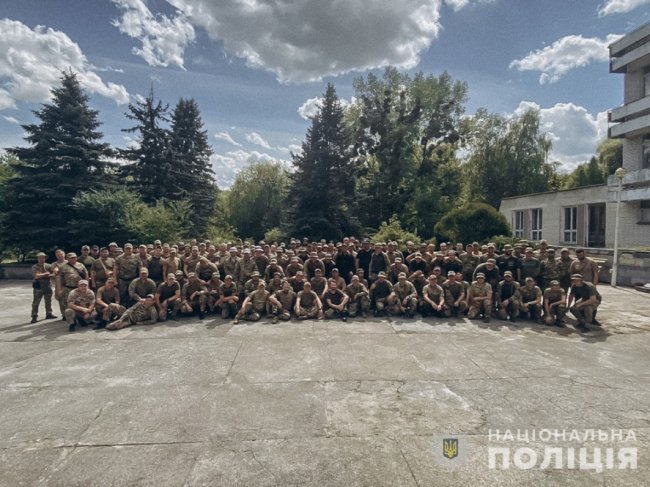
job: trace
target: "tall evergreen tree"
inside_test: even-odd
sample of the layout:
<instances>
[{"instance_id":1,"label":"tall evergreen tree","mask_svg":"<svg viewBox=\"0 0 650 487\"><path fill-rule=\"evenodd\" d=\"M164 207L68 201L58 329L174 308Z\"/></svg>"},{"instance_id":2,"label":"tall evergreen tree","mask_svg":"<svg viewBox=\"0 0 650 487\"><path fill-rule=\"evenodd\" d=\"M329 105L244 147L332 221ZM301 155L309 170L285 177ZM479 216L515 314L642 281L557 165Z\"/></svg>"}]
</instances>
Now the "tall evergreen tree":
<instances>
[{"instance_id":1,"label":"tall evergreen tree","mask_svg":"<svg viewBox=\"0 0 650 487\"><path fill-rule=\"evenodd\" d=\"M121 157L130 163L124 167L124 171L130 178L130 183L146 203L152 204L166 195L174 193L174 185L172 171L172 154L170 146L170 133L166 128L161 126L161 122L168 122L167 111L169 107L154 99L153 87L148 97L129 105L126 117L136 122L134 127L121 130L124 132L137 134L137 145L120 151Z\"/></svg>"},{"instance_id":2,"label":"tall evergreen tree","mask_svg":"<svg viewBox=\"0 0 650 487\"><path fill-rule=\"evenodd\" d=\"M312 122L302 146L302 154L292 156L296 170L292 177L292 186L289 196L290 234L315 238L337 239L358 229L358 224L352 213L352 205L355 188L355 178L353 162L347 153L349 142L343 122L344 111L333 85L328 85L318 113L312 118Z\"/></svg>"},{"instance_id":3,"label":"tall evergreen tree","mask_svg":"<svg viewBox=\"0 0 650 487\"><path fill-rule=\"evenodd\" d=\"M7 183L7 194L5 208L3 238L6 243L24 250L37 249L50 249L55 246L67 247L79 244L78 236L69 231L68 224L75 215L73 199L80 191L104 188L111 179L106 170L112 165L106 158L110 153L108 144L102 142L103 135L99 130L98 112L88 106L89 98L82 89L74 72L63 72L60 86L52 89L52 102L33 112L41 123L23 125L29 147L13 147L8 151L19 159L11 165L15 174Z\"/></svg>"},{"instance_id":4,"label":"tall evergreen tree","mask_svg":"<svg viewBox=\"0 0 650 487\"><path fill-rule=\"evenodd\" d=\"M204 235L207 229L208 221L214 210L216 187L214 176L211 166L210 157L213 153L208 141L207 131L203 129L203 124L198 106L195 100L181 98L174 109L171 118L172 180L170 185L173 189L172 194L165 195L171 199L188 199L193 206L192 219L195 234Z\"/></svg>"}]
</instances>

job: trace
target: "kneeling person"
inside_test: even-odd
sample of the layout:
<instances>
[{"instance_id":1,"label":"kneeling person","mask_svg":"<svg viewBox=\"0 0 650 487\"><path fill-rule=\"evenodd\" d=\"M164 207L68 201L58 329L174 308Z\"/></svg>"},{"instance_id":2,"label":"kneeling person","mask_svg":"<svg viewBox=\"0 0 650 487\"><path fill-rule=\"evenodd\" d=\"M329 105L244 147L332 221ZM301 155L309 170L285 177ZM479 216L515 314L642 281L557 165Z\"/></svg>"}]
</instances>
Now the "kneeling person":
<instances>
[{"instance_id":1,"label":"kneeling person","mask_svg":"<svg viewBox=\"0 0 650 487\"><path fill-rule=\"evenodd\" d=\"M542 299L542 293L539 287L535 283L532 277L527 277L525 280L525 285L520 287L520 314L525 318L536 321L539 323L543 323L541 315L542 305L541 303Z\"/></svg>"},{"instance_id":2,"label":"kneeling person","mask_svg":"<svg viewBox=\"0 0 650 487\"><path fill-rule=\"evenodd\" d=\"M361 312L362 317L365 317L370 308L370 300L366 286L360 282L359 276L355 274L351 279L351 283L347 286L345 291L349 298L348 313L350 317L354 317Z\"/></svg>"},{"instance_id":3,"label":"kneeling person","mask_svg":"<svg viewBox=\"0 0 650 487\"><path fill-rule=\"evenodd\" d=\"M89 289L89 284L87 280L83 279L78 282L78 287L69 292L67 299L67 308L64 313L70 332L75 331L76 325L87 326L91 318L95 304L95 295L93 291Z\"/></svg>"},{"instance_id":4,"label":"kneeling person","mask_svg":"<svg viewBox=\"0 0 650 487\"><path fill-rule=\"evenodd\" d=\"M248 321L258 321L262 315L266 313L270 294L266 289L266 283L260 279L257 290L252 292L245 298L239 311L235 317L234 323L237 324L240 319Z\"/></svg>"},{"instance_id":5,"label":"kneeling person","mask_svg":"<svg viewBox=\"0 0 650 487\"><path fill-rule=\"evenodd\" d=\"M544 309L544 317L546 325L554 325L560 327L564 327L564 320L566 313L566 299L565 292L562 288L558 280L552 280L550 283L550 287L544 291L543 297Z\"/></svg>"},{"instance_id":6,"label":"kneeling person","mask_svg":"<svg viewBox=\"0 0 650 487\"><path fill-rule=\"evenodd\" d=\"M501 320L505 320L509 318L511 322L515 322L517 317L518 317L520 305L519 300L519 283L513 279L513 275L511 271L505 271L503 280L498 283L496 295L497 294L496 300L498 308L498 315Z\"/></svg>"},{"instance_id":7,"label":"kneeling person","mask_svg":"<svg viewBox=\"0 0 650 487\"><path fill-rule=\"evenodd\" d=\"M169 273L165 282L162 283L158 286L155 297L160 321L165 321L171 312L172 319L176 320L178 314L181 306L181 289L180 284L176 281L176 277L174 273Z\"/></svg>"},{"instance_id":8,"label":"kneeling person","mask_svg":"<svg viewBox=\"0 0 650 487\"><path fill-rule=\"evenodd\" d=\"M271 313L273 316L273 323L277 323L279 318L280 320L287 321L291 319L291 310L293 309L296 296L288 280L283 279L281 289L276 291L270 296L269 301L271 304Z\"/></svg>"},{"instance_id":9,"label":"kneeling person","mask_svg":"<svg viewBox=\"0 0 650 487\"><path fill-rule=\"evenodd\" d=\"M323 315L322 303L316 293L312 291L310 282L305 281L303 290L297 294L295 309L296 316L301 320L312 318L322 319Z\"/></svg>"},{"instance_id":10,"label":"kneeling person","mask_svg":"<svg viewBox=\"0 0 650 487\"><path fill-rule=\"evenodd\" d=\"M450 309L446 306L444 292L441 286L437 282L437 276L433 275L430 275L428 284L424 286L421 307L421 312L423 317L431 316L440 317L447 317L451 315Z\"/></svg>"},{"instance_id":11,"label":"kneeling person","mask_svg":"<svg viewBox=\"0 0 650 487\"><path fill-rule=\"evenodd\" d=\"M126 311L126 308L120 304L120 294L114 278L110 277L106 281L104 285L98 289L96 297L95 307L98 322L95 328L98 329L105 327L107 323L120 316Z\"/></svg>"},{"instance_id":12,"label":"kneeling person","mask_svg":"<svg viewBox=\"0 0 650 487\"><path fill-rule=\"evenodd\" d=\"M208 299L207 288L204 282L199 279L193 271L188 274L188 281L184 286L182 290L182 296L183 300L181 306L181 312L188 314L193 314L198 312L199 316L199 319L204 319Z\"/></svg>"},{"instance_id":13,"label":"kneeling person","mask_svg":"<svg viewBox=\"0 0 650 487\"><path fill-rule=\"evenodd\" d=\"M398 282L393 286L393 290L388 299L391 313L397 315L405 314L409 317L413 317L417 309L418 299L417 291L412 283L407 280L406 273L403 272L398 274Z\"/></svg>"},{"instance_id":14,"label":"kneeling person","mask_svg":"<svg viewBox=\"0 0 650 487\"><path fill-rule=\"evenodd\" d=\"M349 300L349 296L339 289L337 280L333 278L328 281L328 289L323 293L322 298L323 305L325 309L324 316L329 319L335 318L337 317L342 319L342 321L347 321L347 305Z\"/></svg>"}]
</instances>

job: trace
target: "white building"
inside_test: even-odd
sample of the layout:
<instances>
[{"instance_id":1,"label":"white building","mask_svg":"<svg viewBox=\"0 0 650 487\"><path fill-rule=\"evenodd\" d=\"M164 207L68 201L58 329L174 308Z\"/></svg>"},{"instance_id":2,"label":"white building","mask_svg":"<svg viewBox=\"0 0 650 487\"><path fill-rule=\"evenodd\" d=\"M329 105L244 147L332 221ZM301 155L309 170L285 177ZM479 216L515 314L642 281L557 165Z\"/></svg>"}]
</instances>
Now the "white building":
<instances>
[{"instance_id":1,"label":"white building","mask_svg":"<svg viewBox=\"0 0 650 487\"><path fill-rule=\"evenodd\" d=\"M620 214L619 244L621 248L650 247L650 26L649 22L610 45L610 72L624 74L624 105L609 111L609 137L623 139L623 167L626 171L622 184ZM619 181L616 176L609 176L607 184L569 190L504 198L500 210L512 225L514 235L531 240L546 239L549 244L559 246L582 246L594 248L612 248L614 243L615 218Z\"/></svg>"}]
</instances>

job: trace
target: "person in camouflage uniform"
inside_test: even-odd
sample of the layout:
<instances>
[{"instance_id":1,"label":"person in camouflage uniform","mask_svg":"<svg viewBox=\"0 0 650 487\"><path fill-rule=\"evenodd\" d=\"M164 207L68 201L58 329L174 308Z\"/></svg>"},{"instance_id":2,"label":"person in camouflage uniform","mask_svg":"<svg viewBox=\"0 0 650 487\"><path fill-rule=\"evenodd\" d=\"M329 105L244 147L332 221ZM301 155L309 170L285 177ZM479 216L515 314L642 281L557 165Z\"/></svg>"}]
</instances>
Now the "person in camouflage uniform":
<instances>
[{"instance_id":1,"label":"person in camouflage uniform","mask_svg":"<svg viewBox=\"0 0 650 487\"><path fill-rule=\"evenodd\" d=\"M118 320L114 321L106 326L106 330L118 330L129 326L138 325L147 325L157 323L158 319L157 309L155 303L155 298L153 294L148 294L144 300L135 304L124 312Z\"/></svg>"},{"instance_id":2,"label":"person in camouflage uniform","mask_svg":"<svg viewBox=\"0 0 650 487\"><path fill-rule=\"evenodd\" d=\"M248 295L243 302L238 314L235 316L234 323L238 324L240 319L247 321L258 321L268 311L270 293L266 289L266 283L262 280L258 279L258 285L257 289L249 294Z\"/></svg>"},{"instance_id":3,"label":"person in camouflage uniform","mask_svg":"<svg viewBox=\"0 0 650 487\"><path fill-rule=\"evenodd\" d=\"M291 319L291 312L294 306L296 295L287 279L283 279L281 289L276 291L270 296L269 300L271 304L271 308L270 311L273 316L273 323L277 323L279 318L280 320L287 321Z\"/></svg>"},{"instance_id":4,"label":"person in camouflage uniform","mask_svg":"<svg viewBox=\"0 0 650 487\"><path fill-rule=\"evenodd\" d=\"M467 295L465 283L456 279L460 276L462 280L462 274L449 271L447 275L447 280L441 285L445 293L445 302L449 312L450 316L458 316L463 314L467 309L467 303L466 299Z\"/></svg>"},{"instance_id":5,"label":"person in camouflage uniform","mask_svg":"<svg viewBox=\"0 0 650 487\"><path fill-rule=\"evenodd\" d=\"M220 296L220 288L223 283L220 278L220 274L218 270L212 273L211 278L207 281L208 295L208 309L212 312L217 312L218 307L218 303Z\"/></svg>"},{"instance_id":6,"label":"person in camouflage uniform","mask_svg":"<svg viewBox=\"0 0 650 487\"><path fill-rule=\"evenodd\" d=\"M141 260L137 255L133 254L133 248L132 244L128 243L124 247L124 253L115 259L115 273L118 280L118 286L120 293L121 301L123 305L127 306L131 303L128 291L129 286L134 279L138 278L141 265Z\"/></svg>"},{"instance_id":7,"label":"person in camouflage uniform","mask_svg":"<svg viewBox=\"0 0 650 487\"><path fill-rule=\"evenodd\" d=\"M330 279L328 282L328 289L323 293L321 298L324 309L324 317L328 319L339 318L343 321L347 321L347 307L350 297L338 287L336 280Z\"/></svg>"},{"instance_id":8,"label":"person in camouflage uniform","mask_svg":"<svg viewBox=\"0 0 650 487\"><path fill-rule=\"evenodd\" d=\"M169 273L165 282L158 285L155 296L160 321L165 321L171 313L172 320L176 320L181 306L181 285L177 281L174 273Z\"/></svg>"},{"instance_id":9,"label":"person in camouflage uniform","mask_svg":"<svg viewBox=\"0 0 650 487\"><path fill-rule=\"evenodd\" d=\"M115 261L113 258L109 257L109 253L108 248L104 247L100 249L100 255L98 259L95 259L91 267L90 276L91 274L91 281L95 289L98 289L104 286L108 278L114 277Z\"/></svg>"},{"instance_id":10,"label":"person in camouflage uniform","mask_svg":"<svg viewBox=\"0 0 650 487\"><path fill-rule=\"evenodd\" d=\"M224 277L224 281L220 288L220 296L218 304L222 311L222 319L229 319L237 314L237 312L239 299L237 286L232 275L229 274Z\"/></svg>"},{"instance_id":11,"label":"person in camouflage uniform","mask_svg":"<svg viewBox=\"0 0 650 487\"><path fill-rule=\"evenodd\" d=\"M409 273L409 267L402 263L402 257L395 257L395 258L389 269L387 273L387 278L393 285L398 282L398 275L401 273Z\"/></svg>"},{"instance_id":12,"label":"person in camouflage uniform","mask_svg":"<svg viewBox=\"0 0 650 487\"><path fill-rule=\"evenodd\" d=\"M546 289L543 294L544 316L545 323L549 326L554 325L558 327L564 327L564 321L566 313L566 295L558 280L554 280L550 282L550 287Z\"/></svg>"},{"instance_id":13,"label":"person in camouflage uniform","mask_svg":"<svg viewBox=\"0 0 650 487\"><path fill-rule=\"evenodd\" d=\"M112 277L107 280L105 284L97 290L95 304L95 310L97 314L97 323L94 329L100 329L105 327L107 323L120 316L126 311L126 308L120 304L120 298L119 291L116 286L115 280Z\"/></svg>"},{"instance_id":14,"label":"person in camouflage uniform","mask_svg":"<svg viewBox=\"0 0 650 487\"><path fill-rule=\"evenodd\" d=\"M520 266L521 271L520 276L520 284L525 286L525 280L527 277L531 277L537 282L541 282L541 264L539 260L534 256L532 247L525 248L525 255L523 259L521 259Z\"/></svg>"},{"instance_id":15,"label":"person in camouflage uniform","mask_svg":"<svg viewBox=\"0 0 650 487\"><path fill-rule=\"evenodd\" d=\"M317 295L321 296L326 290L328 286L327 278L323 277L323 273L320 268L316 268L314 272L314 277L310 281L313 290Z\"/></svg>"},{"instance_id":16,"label":"person in camouflage uniform","mask_svg":"<svg viewBox=\"0 0 650 487\"><path fill-rule=\"evenodd\" d=\"M46 319L56 319L52 312L52 300L53 292L51 284L51 279L54 275L51 271L51 265L45 262L46 258L46 254L40 251L37 255L37 263L32 266L33 284L33 298L31 312L31 323L36 323L39 308L41 300L45 300Z\"/></svg>"},{"instance_id":17,"label":"person in camouflage uniform","mask_svg":"<svg viewBox=\"0 0 650 487\"><path fill-rule=\"evenodd\" d=\"M471 243L466 246L466 252L460 255L460 259L462 264L462 280L466 281L471 282L473 277L474 271L480 263L480 256L474 252L474 247Z\"/></svg>"},{"instance_id":18,"label":"person in camouflage uniform","mask_svg":"<svg viewBox=\"0 0 650 487\"><path fill-rule=\"evenodd\" d=\"M59 289L59 301L65 305L65 309L68 310L68 296L73 290L78 288L80 280L88 280L87 270L83 264L77 262L77 254L72 252L66 255L67 262L59 267L59 270L57 276L57 289Z\"/></svg>"},{"instance_id":19,"label":"person in camouflage uniform","mask_svg":"<svg viewBox=\"0 0 650 487\"><path fill-rule=\"evenodd\" d=\"M469 286L468 295L468 306L469 304L468 315L468 319L475 319L480 314L482 314L484 322L490 322L490 315L492 311L492 297L493 293L492 288L485 280L485 274L481 272L476 274L476 280Z\"/></svg>"},{"instance_id":20,"label":"person in camouflage uniform","mask_svg":"<svg viewBox=\"0 0 650 487\"><path fill-rule=\"evenodd\" d=\"M421 313L423 317L433 316L437 317L450 316L450 309L446 306L443 288L438 284L436 275L429 275L428 283L425 287L424 285L421 306Z\"/></svg>"},{"instance_id":21,"label":"person in camouflage uniform","mask_svg":"<svg viewBox=\"0 0 650 487\"><path fill-rule=\"evenodd\" d=\"M407 279L406 273L400 273L398 276L398 282L394 285L391 293L388 298L387 302L391 314L398 315L405 315L409 317L413 317L417 309L418 301L418 297L417 292L413 284L409 281Z\"/></svg>"},{"instance_id":22,"label":"person in camouflage uniform","mask_svg":"<svg viewBox=\"0 0 650 487\"><path fill-rule=\"evenodd\" d=\"M229 251L229 255L222 261L222 265L223 271L226 275L232 276L234 282L237 283L237 270L239 259L237 255L237 247L230 247Z\"/></svg>"},{"instance_id":23,"label":"person in camouflage uniform","mask_svg":"<svg viewBox=\"0 0 650 487\"><path fill-rule=\"evenodd\" d=\"M359 276L355 274L352 276L350 284L346 288L345 292L349 297L348 313L350 317L355 317L360 313L364 318L370 309L370 302L368 290L360 281Z\"/></svg>"},{"instance_id":24,"label":"person in camouflage uniform","mask_svg":"<svg viewBox=\"0 0 650 487\"><path fill-rule=\"evenodd\" d=\"M245 282L244 287L244 296L247 297L254 292L258 290L259 286L259 282L261 281L259 272L255 270L252 273L250 279Z\"/></svg>"},{"instance_id":25,"label":"person in camouflage uniform","mask_svg":"<svg viewBox=\"0 0 650 487\"><path fill-rule=\"evenodd\" d=\"M60 273L61 266L66 265L65 252L61 249L57 249L55 252L55 262L52 263L50 271L52 276L52 280L55 285L54 298L59 302L59 306L62 320L65 320L64 314L66 308L65 304L60 299L62 295L61 281L58 277Z\"/></svg>"},{"instance_id":26,"label":"person in camouflage uniform","mask_svg":"<svg viewBox=\"0 0 650 487\"><path fill-rule=\"evenodd\" d=\"M561 272L561 266L560 261L555 258L555 249L551 248L546 248L546 259L540 262L540 266L541 286L541 288L545 289L549 287L552 280L559 280Z\"/></svg>"},{"instance_id":27,"label":"person in camouflage uniform","mask_svg":"<svg viewBox=\"0 0 650 487\"><path fill-rule=\"evenodd\" d=\"M559 260L560 271L560 275L559 280L560 286L566 294L571 284L571 266L574 260L571 256L568 248L561 248L561 256Z\"/></svg>"},{"instance_id":28,"label":"person in camouflage uniform","mask_svg":"<svg viewBox=\"0 0 650 487\"><path fill-rule=\"evenodd\" d=\"M254 272L257 271L255 261L252 259L250 249L246 248L242 251L243 257L238 262L236 268L236 275L238 288L240 293L240 297L242 301L245 296L245 285L251 278ZM258 279L259 277L259 271L258 273Z\"/></svg>"},{"instance_id":29,"label":"person in camouflage uniform","mask_svg":"<svg viewBox=\"0 0 650 487\"><path fill-rule=\"evenodd\" d=\"M569 294L567 298L567 307L575 317L577 321L576 330L584 332L590 330L586 325L590 324L600 326L600 324L595 320L595 316L602 299L595 285L585 280L581 274L574 274L571 276L572 284Z\"/></svg>"},{"instance_id":30,"label":"person in camouflage uniform","mask_svg":"<svg viewBox=\"0 0 650 487\"><path fill-rule=\"evenodd\" d=\"M311 284L307 281L305 281L303 290L297 293L297 297L295 307L295 313L299 320L302 320L310 318L314 318L323 319L323 309L321 300L311 289Z\"/></svg>"},{"instance_id":31,"label":"person in camouflage uniform","mask_svg":"<svg viewBox=\"0 0 650 487\"><path fill-rule=\"evenodd\" d=\"M187 314L192 314L198 311L199 319L204 319L207 305L208 293L206 284L198 278L195 273L191 272L188 276L188 282L183 286L182 293L182 297L181 312Z\"/></svg>"},{"instance_id":32,"label":"person in camouflage uniform","mask_svg":"<svg viewBox=\"0 0 650 487\"><path fill-rule=\"evenodd\" d=\"M371 307L374 311L374 316L379 316L383 314L388 304L388 298L393 291L393 285L386 278L386 273L382 271L377 274L377 280L370 286L369 294Z\"/></svg>"},{"instance_id":33,"label":"person in camouflage uniform","mask_svg":"<svg viewBox=\"0 0 650 487\"><path fill-rule=\"evenodd\" d=\"M498 315L501 320L505 320L509 318L510 322L515 322L519 314L520 303L519 300L519 289L520 283L513 279L513 273L510 271L504 271L504 278L497 287L496 297L495 300L497 303Z\"/></svg>"},{"instance_id":34,"label":"person in camouflage uniform","mask_svg":"<svg viewBox=\"0 0 650 487\"><path fill-rule=\"evenodd\" d=\"M535 283L532 277L527 277L524 286L519 287L520 297L520 314L524 319L528 319L543 323L542 318L542 293L540 288Z\"/></svg>"},{"instance_id":35,"label":"person in camouflage uniform","mask_svg":"<svg viewBox=\"0 0 650 487\"><path fill-rule=\"evenodd\" d=\"M87 326L92 317L95 304L95 295L93 291L89 289L89 282L85 279L78 280L78 287L70 292L66 298L67 308L64 316L69 327L69 332L75 331L76 325Z\"/></svg>"}]
</instances>

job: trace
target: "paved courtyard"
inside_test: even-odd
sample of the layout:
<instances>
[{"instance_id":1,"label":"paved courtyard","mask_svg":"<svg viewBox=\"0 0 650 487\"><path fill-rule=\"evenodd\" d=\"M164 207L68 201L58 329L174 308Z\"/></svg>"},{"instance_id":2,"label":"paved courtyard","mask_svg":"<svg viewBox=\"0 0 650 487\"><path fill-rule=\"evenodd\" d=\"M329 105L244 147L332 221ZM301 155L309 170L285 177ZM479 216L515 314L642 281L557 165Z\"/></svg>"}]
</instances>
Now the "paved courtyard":
<instances>
[{"instance_id":1,"label":"paved courtyard","mask_svg":"<svg viewBox=\"0 0 650 487\"><path fill-rule=\"evenodd\" d=\"M0 281L0 486L36 485L89 486L107 485L342 486L554 485L647 485L650 481L650 296L626 289L601 288L604 300L598 315L604 327L581 336L570 326L565 329L498 321L369 319L348 321L233 324L211 316L203 321L190 319L111 332L85 329L69 334L63 322L52 320L29 324L30 282ZM595 447L602 449L604 467L606 448L637 447L637 469L579 470L578 450L586 447L591 461ZM516 468L488 468L491 447L530 448L540 456L532 469ZM586 430L615 430L634 431L635 440L581 438ZM547 447L562 447L564 469L540 468ZM549 444L533 436L533 430L566 430L567 440ZM442 438L458 438L459 455L451 461L442 455ZM500 442L489 434L528 430L531 439ZM568 447L575 448L576 468L566 469ZM581 440L568 436L577 429Z\"/></svg>"}]
</instances>

